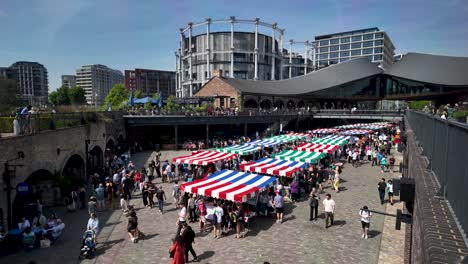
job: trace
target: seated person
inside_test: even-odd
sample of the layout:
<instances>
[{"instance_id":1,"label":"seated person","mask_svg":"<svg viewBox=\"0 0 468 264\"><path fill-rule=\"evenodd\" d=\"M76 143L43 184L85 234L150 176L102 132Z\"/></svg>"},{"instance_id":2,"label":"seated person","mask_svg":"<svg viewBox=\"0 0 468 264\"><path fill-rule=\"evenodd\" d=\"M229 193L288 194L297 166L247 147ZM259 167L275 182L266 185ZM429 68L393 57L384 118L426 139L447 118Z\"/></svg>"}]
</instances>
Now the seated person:
<instances>
[{"instance_id":1,"label":"seated person","mask_svg":"<svg viewBox=\"0 0 468 264\"><path fill-rule=\"evenodd\" d=\"M24 231L22 235L22 242L25 247L30 248L34 248L34 245L36 237L34 232L33 232L31 227L29 225Z\"/></svg>"},{"instance_id":2,"label":"seated person","mask_svg":"<svg viewBox=\"0 0 468 264\"><path fill-rule=\"evenodd\" d=\"M52 243L56 241L61 234L64 228L65 228L65 224L63 223L61 219L57 219L56 224L54 227L47 230L46 229L47 234L45 235Z\"/></svg>"},{"instance_id":3,"label":"seated person","mask_svg":"<svg viewBox=\"0 0 468 264\"><path fill-rule=\"evenodd\" d=\"M19 232L23 232L26 228L31 227L30 222L26 219L24 218L26 217L22 216L20 222L18 224L18 229L21 231Z\"/></svg>"},{"instance_id":4,"label":"seated person","mask_svg":"<svg viewBox=\"0 0 468 264\"><path fill-rule=\"evenodd\" d=\"M47 221L47 229L53 228L54 227L57 225L57 217L55 213L52 213Z\"/></svg>"}]
</instances>

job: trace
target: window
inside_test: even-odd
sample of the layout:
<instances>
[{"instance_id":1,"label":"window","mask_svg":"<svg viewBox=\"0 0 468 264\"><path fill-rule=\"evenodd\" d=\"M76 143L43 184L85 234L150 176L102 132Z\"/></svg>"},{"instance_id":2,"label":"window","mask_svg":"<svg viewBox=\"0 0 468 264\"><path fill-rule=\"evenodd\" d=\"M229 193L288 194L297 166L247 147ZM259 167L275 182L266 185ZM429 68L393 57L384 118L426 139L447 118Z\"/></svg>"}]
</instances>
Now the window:
<instances>
[{"instance_id":1,"label":"window","mask_svg":"<svg viewBox=\"0 0 468 264\"><path fill-rule=\"evenodd\" d=\"M337 44L339 44L339 39L331 39L330 41L330 45Z\"/></svg>"},{"instance_id":2,"label":"window","mask_svg":"<svg viewBox=\"0 0 468 264\"><path fill-rule=\"evenodd\" d=\"M350 52L348 51L343 51L341 52L340 53L340 57L345 57L349 56Z\"/></svg>"},{"instance_id":3,"label":"window","mask_svg":"<svg viewBox=\"0 0 468 264\"><path fill-rule=\"evenodd\" d=\"M329 48L327 47L323 47L325 48L320 48L320 52L322 53L323 52L328 52L329 50Z\"/></svg>"},{"instance_id":4,"label":"window","mask_svg":"<svg viewBox=\"0 0 468 264\"><path fill-rule=\"evenodd\" d=\"M342 44L344 45L340 45L340 49L342 50L346 50L350 49L350 44Z\"/></svg>"},{"instance_id":5,"label":"window","mask_svg":"<svg viewBox=\"0 0 468 264\"><path fill-rule=\"evenodd\" d=\"M383 38L383 33L376 33L375 36L375 38Z\"/></svg>"},{"instance_id":6,"label":"window","mask_svg":"<svg viewBox=\"0 0 468 264\"><path fill-rule=\"evenodd\" d=\"M341 57L340 62L344 62L350 59L348 58L342 58Z\"/></svg>"},{"instance_id":7,"label":"window","mask_svg":"<svg viewBox=\"0 0 468 264\"><path fill-rule=\"evenodd\" d=\"M374 48L374 53L382 53L382 48L380 47L378 48Z\"/></svg>"},{"instance_id":8,"label":"window","mask_svg":"<svg viewBox=\"0 0 468 264\"><path fill-rule=\"evenodd\" d=\"M341 43L349 43L350 41L350 37L343 37L345 38L341 38Z\"/></svg>"},{"instance_id":9,"label":"window","mask_svg":"<svg viewBox=\"0 0 468 264\"><path fill-rule=\"evenodd\" d=\"M372 47L373 45L373 41L367 41L363 42L363 47Z\"/></svg>"},{"instance_id":10,"label":"window","mask_svg":"<svg viewBox=\"0 0 468 264\"><path fill-rule=\"evenodd\" d=\"M353 43L351 44L351 48L354 49L361 48L361 43L359 42L357 43Z\"/></svg>"},{"instance_id":11,"label":"window","mask_svg":"<svg viewBox=\"0 0 468 264\"><path fill-rule=\"evenodd\" d=\"M319 57L321 59L328 59L328 54L320 54Z\"/></svg>"},{"instance_id":12,"label":"window","mask_svg":"<svg viewBox=\"0 0 468 264\"><path fill-rule=\"evenodd\" d=\"M332 46L330 47L330 51L338 51L339 50L339 46L337 44L336 46Z\"/></svg>"},{"instance_id":13,"label":"window","mask_svg":"<svg viewBox=\"0 0 468 264\"><path fill-rule=\"evenodd\" d=\"M357 35L359 36L353 36L352 39L353 42L357 41L361 41L362 39L362 35Z\"/></svg>"},{"instance_id":14,"label":"window","mask_svg":"<svg viewBox=\"0 0 468 264\"><path fill-rule=\"evenodd\" d=\"M319 63L320 66L324 66L328 65L328 62L326 60L323 60L319 61Z\"/></svg>"},{"instance_id":15,"label":"window","mask_svg":"<svg viewBox=\"0 0 468 264\"><path fill-rule=\"evenodd\" d=\"M320 43L320 47L321 46L329 45L329 40L325 40L318 42Z\"/></svg>"},{"instance_id":16,"label":"window","mask_svg":"<svg viewBox=\"0 0 468 264\"><path fill-rule=\"evenodd\" d=\"M371 48L367 49L363 49L362 52L363 55L372 54L373 53L373 49Z\"/></svg>"},{"instance_id":17,"label":"window","mask_svg":"<svg viewBox=\"0 0 468 264\"><path fill-rule=\"evenodd\" d=\"M361 50L351 50L351 56L357 56L361 55Z\"/></svg>"},{"instance_id":18,"label":"window","mask_svg":"<svg viewBox=\"0 0 468 264\"><path fill-rule=\"evenodd\" d=\"M374 42L374 46L379 46L383 45L383 41L381 40L377 40L375 41Z\"/></svg>"},{"instance_id":19,"label":"window","mask_svg":"<svg viewBox=\"0 0 468 264\"><path fill-rule=\"evenodd\" d=\"M373 56L366 56L366 58L370 61L372 61Z\"/></svg>"},{"instance_id":20,"label":"window","mask_svg":"<svg viewBox=\"0 0 468 264\"><path fill-rule=\"evenodd\" d=\"M381 61L382 59L382 55L374 55L373 59L375 60L373 61Z\"/></svg>"},{"instance_id":21,"label":"window","mask_svg":"<svg viewBox=\"0 0 468 264\"><path fill-rule=\"evenodd\" d=\"M373 39L373 34L367 34L363 36L364 41L365 40L369 40Z\"/></svg>"},{"instance_id":22,"label":"window","mask_svg":"<svg viewBox=\"0 0 468 264\"><path fill-rule=\"evenodd\" d=\"M334 52L330 53L330 58L337 58L338 56L338 52Z\"/></svg>"}]
</instances>

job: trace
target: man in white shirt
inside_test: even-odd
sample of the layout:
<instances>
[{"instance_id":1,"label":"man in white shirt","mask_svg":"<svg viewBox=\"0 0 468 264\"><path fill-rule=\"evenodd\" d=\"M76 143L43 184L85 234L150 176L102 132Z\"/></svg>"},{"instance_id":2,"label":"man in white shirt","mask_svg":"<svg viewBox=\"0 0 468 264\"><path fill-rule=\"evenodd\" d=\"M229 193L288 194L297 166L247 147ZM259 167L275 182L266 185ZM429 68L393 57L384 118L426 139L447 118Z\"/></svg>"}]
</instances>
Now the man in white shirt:
<instances>
[{"instance_id":1,"label":"man in white shirt","mask_svg":"<svg viewBox=\"0 0 468 264\"><path fill-rule=\"evenodd\" d=\"M217 205L214 209L214 210L213 214L215 222L214 225L214 238L220 238L221 236L222 218L224 214L224 212L222 208L221 207L221 202L218 201Z\"/></svg>"},{"instance_id":2,"label":"man in white shirt","mask_svg":"<svg viewBox=\"0 0 468 264\"><path fill-rule=\"evenodd\" d=\"M362 237L366 239L368 239L368 232L370 225L370 219L372 215L367 206L363 206L359 213L361 218L362 230Z\"/></svg>"},{"instance_id":3,"label":"man in white shirt","mask_svg":"<svg viewBox=\"0 0 468 264\"><path fill-rule=\"evenodd\" d=\"M323 200L323 204L325 213L325 218L326 224L325 228L329 228L328 227L333 225L334 220L335 202L332 198L331 200L331 194L326 194L326 199ZM330 226L329 223L329 219L330 221Z\"/></svg>"},{"instance_id":4,"label":"man in white shirt","mask_svg":"<svg viewBox=\"0 0 468 264\"><path fill-rule=\"evenodd\" d=\"M58 224L56 226L52 228L47 230L47 234L45 235L52 243L56 241L61 234L64 228L65 228L65 224L63 223L61 219L57 219L56 223Z\"/></svg>"}]
</instances>

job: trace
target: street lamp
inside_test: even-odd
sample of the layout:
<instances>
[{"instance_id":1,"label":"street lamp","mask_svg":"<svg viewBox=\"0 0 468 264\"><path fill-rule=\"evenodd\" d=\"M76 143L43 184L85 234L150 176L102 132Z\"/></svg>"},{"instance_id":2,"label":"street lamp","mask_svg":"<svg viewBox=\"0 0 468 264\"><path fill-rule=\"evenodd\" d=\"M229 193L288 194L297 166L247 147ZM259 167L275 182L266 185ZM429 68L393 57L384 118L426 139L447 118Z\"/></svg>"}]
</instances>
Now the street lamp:
<instances>
[{"instance_id":1,"label":"street lamp","mask_svg":"<svg viewBox=\"0 0 468 264\"><path fill-rule=\"evenodd\" d=\"M24 152L20 151L19 151L16 158L8 160L4 163L4 167L3 180L5 182L5 186L4 190L6 191L7 205L7 222L9 230L13 226L12 221L12 212L11 195L11 191L15 189L11 184L11 175L16 175L16 169L17 167L21 167L24 165L20 164L9 164L9 162L15 161L17 160L24 159ZM12 168L12 170L9 169Z\"/></svg>"}]
</instances>

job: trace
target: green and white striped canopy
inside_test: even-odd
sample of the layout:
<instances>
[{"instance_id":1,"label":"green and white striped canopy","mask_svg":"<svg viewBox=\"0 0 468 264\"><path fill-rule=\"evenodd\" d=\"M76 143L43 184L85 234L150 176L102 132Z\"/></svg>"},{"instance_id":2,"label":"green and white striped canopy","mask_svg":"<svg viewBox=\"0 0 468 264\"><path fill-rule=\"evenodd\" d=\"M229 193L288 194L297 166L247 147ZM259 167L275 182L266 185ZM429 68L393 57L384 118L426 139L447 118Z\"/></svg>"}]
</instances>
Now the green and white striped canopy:
<instances>
[{"instance_id":1,"label":"green and white striped canopy","mask_svg":"<svg viewBox=\"0 0 468 264\"><path fill-rule=\"evenodd\" d=\"M311 142L316 144L333 145L337 145L342 146L346 144L348 140L346 139L326 139L323 138L319 139L315 139L311 140Z\"/></svg>"},{"instance_id":2,"label":"green and white striped canopy","mask_svg":"<svg viewBox=\"0 0 468 264\"><path fill-rule=\"evenodd\" d=\"M237 154L242 156L246 155L250 155L261 149L261 147L253 145L247 144L243 144L245 145L233 145L228 147L222 148L215 148L214 150L217 152L228 153Z\"/></svg>"},{"instance_id":3,"label":"green and white striped canopy","mask_svg":"<svg viewBox=\"0 0 468 264\"><path fill-rule=\"evenodd\" d=\"M278 154L273 154L271 158L278 159L292 161L305 162L314 164L318 162L318 160L319 160L325 157L326 155L325 153L311 152L292 150L286 150Z\"/></svg>"}]
</instances>

